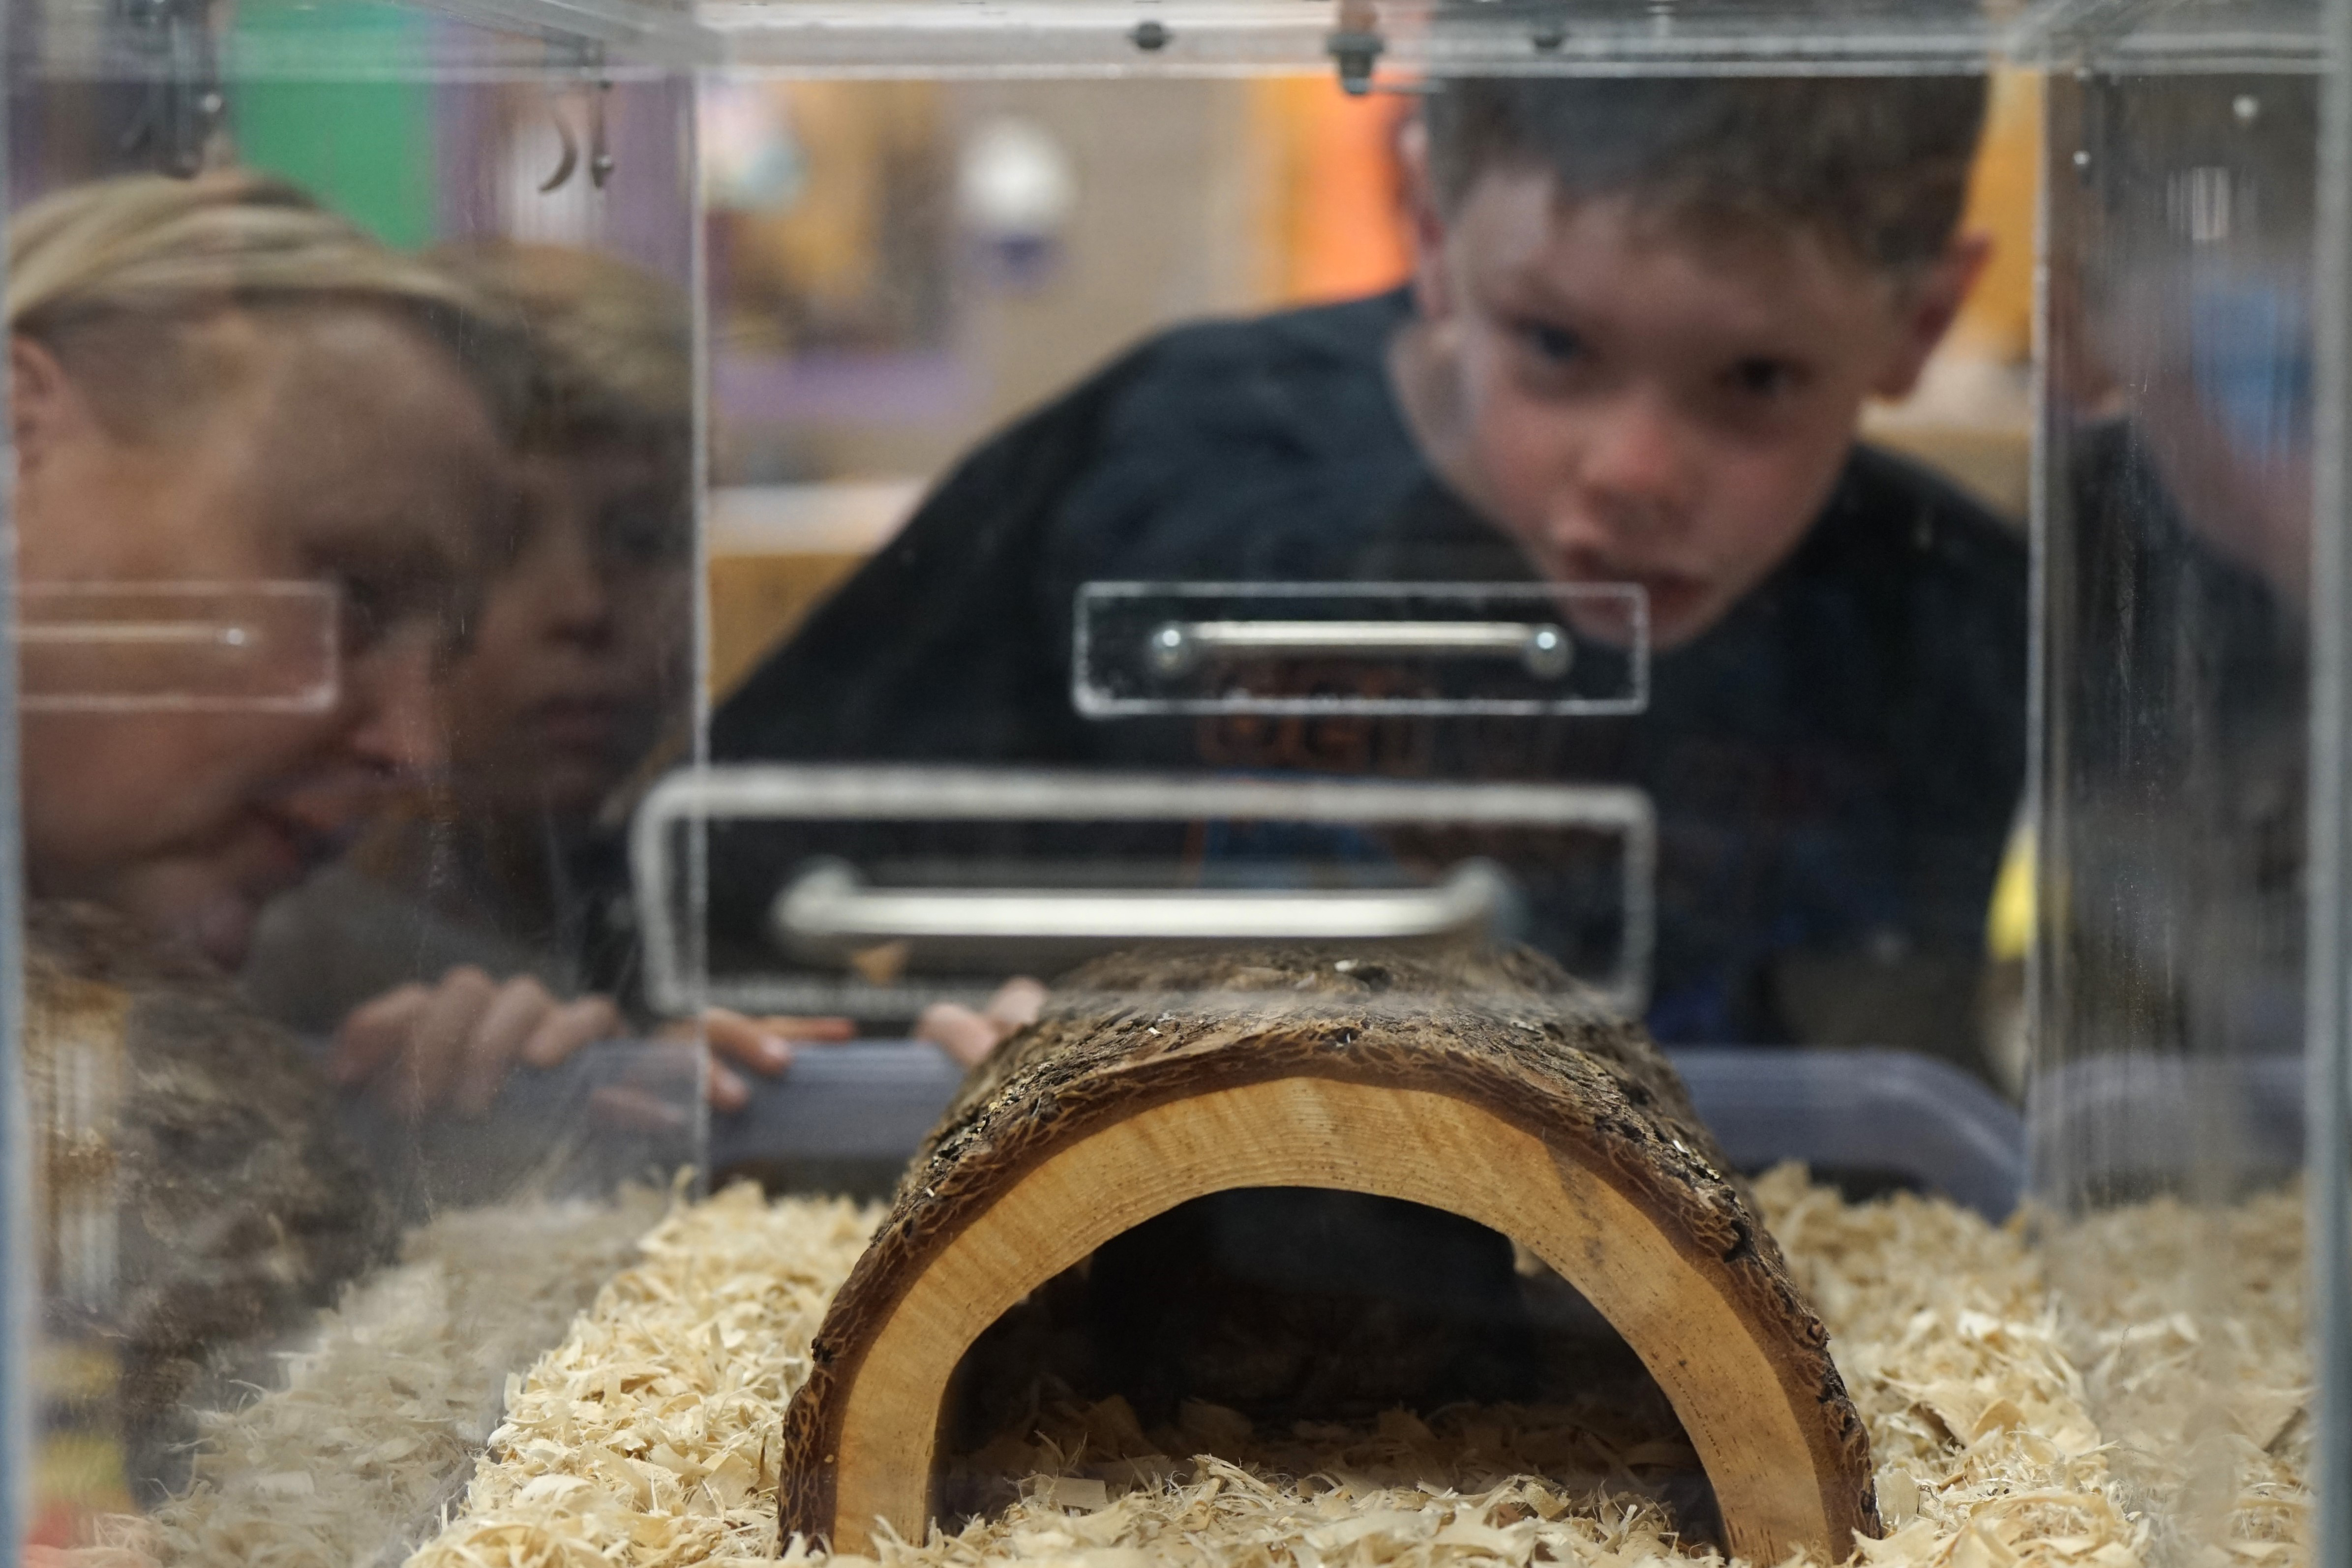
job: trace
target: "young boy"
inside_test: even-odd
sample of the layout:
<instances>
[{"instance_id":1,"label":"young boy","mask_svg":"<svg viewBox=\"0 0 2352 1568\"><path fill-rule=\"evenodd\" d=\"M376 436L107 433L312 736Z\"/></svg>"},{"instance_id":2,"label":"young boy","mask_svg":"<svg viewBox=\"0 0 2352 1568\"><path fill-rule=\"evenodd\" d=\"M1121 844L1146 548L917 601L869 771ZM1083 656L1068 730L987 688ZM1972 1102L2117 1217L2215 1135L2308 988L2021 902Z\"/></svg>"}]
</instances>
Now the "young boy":
<instances>
[{"instance_id":1,"label":"young boy","mask_svg":"<svg viewBox=\"0 0 2352 1568\"><path fill-rule=\"evenodd\" d=\"M1152 340L984 447L952 472L902 533L723 707L712 736L716 757L1311 769L1635 784L1654 799L1661 830L1652 1028L1666 1041L1861 1040L1973 1054L1969 1016L1987 898L2023 774L2026 561L2021 541L1943 483L1854 441L1864 399L1905 395L1962 301L1984 247L1955 232L1984 100L1977 79L1618 80L1446 80L1407 143L1418 252L1411 289L1337 307L1177 330ZM1637 717L1394 722L1087 719L1069 701L1074 594L1089 580L1630 581L1647 590L1654 662L1649 707ZM758 911L750 869L713 889L721 933Z\"/></svg>"},{"instance_id":2,"label":"young boy","mask_svg":"<svg viewBox=\"0 0 2352 1568\"><path fill-rule=\"evenodd\" d=\"M484 584L466 646L441 672L436 710L447 746L446 771L429 795L377 817L347 857L268 907L242 976L247 994L270 1016L307 1034L335 1036L329 1073L414 1117L446 1110L480 1117L519 1064L544 1067L629 1028L614 997L632 986L635 941L609 919L626 876L618 842L598 816L687 703L691 564L691 370L686 300L660 280L611 257L552 247L505 244L442 250L432 263L507 319L513 480L520 500L509 552ZM731 1110L751 1093L730 1063L769 1075L783 1070L794 1038L835 1038L847 1028L835 1020L752 1019L714 1009L705 1016L712 1104Z\"/></svg>"}]
</instances>

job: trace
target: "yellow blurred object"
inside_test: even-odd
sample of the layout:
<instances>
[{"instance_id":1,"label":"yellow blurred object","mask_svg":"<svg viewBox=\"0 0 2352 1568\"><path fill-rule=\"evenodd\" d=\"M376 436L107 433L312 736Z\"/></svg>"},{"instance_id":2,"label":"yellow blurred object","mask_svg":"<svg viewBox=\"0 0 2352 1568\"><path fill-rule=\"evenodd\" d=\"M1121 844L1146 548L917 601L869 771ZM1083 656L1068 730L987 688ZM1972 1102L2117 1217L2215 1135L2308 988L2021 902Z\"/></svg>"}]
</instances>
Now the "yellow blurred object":
<instances>
[{"instance_id":1,"label":"yellow blurred object","mask_svg":"<svg viewBox=\"0 0 2352 1568\"><path fill-rule=\"evenodd\" d=\"M1962 219L1962 230L1989 236L1993 252L1952 330L1952 348L2008 363L2022 362L2030 353L2033 301L2034 257L2042 139L2042 85L2040 74L2009 69L1993 74L1986 127Z\"/></svg>"},{"instance_id":2,"label":"yellow blurred object","mask_svg":"<svg viewBox=\"0 0 2352 1568\"><path fill-rule=\"evenodd\" d=\"M1961 222L1963 231L1990 240L1990 254L1962 310L1911 394L1900 404L1874 403L1864 410L1864 436L1937 468L1999 513L2022 525L2030 505L2031 401L2027 373L2032 333L2035 237L2040 194L2042 111L2040 77L2003 71L1993 76L1987 123Z\"/></svg>"},{"instance_id":3,"label":"yellow blurred object","mask_svg":"<svg viewBox=\"0 0 2352 1568\"><path fill-rule=\"evenodd\" d=\"M121 1444L104 1432L69 1431L46 1433L37 1443L33 1479L35 1493L46 1508L68 1507L76 1512L129 1512L134 1506L124 1475L125 1465Z\"/></svg>"},{"instance_id":4,"label":"yellow blurred object","mask_svg":"<svg viewBox=\"0 0 2352 1568\"><path fill-rule=\"evenodd\" d=\"M1396 137L1411 109L1407 100L1382 96L1349 97L1329 73L1266 79L1251 83L1252 144L1265 151L1268 166L1262 171L1264 284L1268 304L1286 305L1334 301L1379 292L1402 282L1411 271L1411 236L1402 201Z\"/></svg>"},{"instance_id":5,"label":"yellow blurred object","mask_svg":"<svg viewBox=\"0 0 2352 1568\"><path fill-rule=\"evenodd\" d=\"M2021 528L2031 506L2031 437L2027 429L1949 423L1913 423L1894 419L1871 419L1864 432L1874 445L1896 452L1932 468L2006 520Z\"/></svg>"},{"instance_id":6,"label":"yellow blurred object","mask_svg":"<svg viewBox=\"0 0 2352 1568\"><path fill-rule=\"evenodd\" d=\"M2036 914L2035 868L2035 835L2031 824L2021 816L2012 830L1994 887L1988 912L1986 938L1988 957L1997 962L2022 962L2032 942Z\"/></svg>"},{"instance_id":7,"label":"yellow blurred object","mask_svg":"<svg viewBox=\"0 0 2352 1568\"><path fill-rule=\"evenodd\" d=\"M845 480L826 484L718 488L710 498L709 522L709 692L722 699L903 525L925 492L921 482L904 480Z\"/></svg>"},{"instance_id":8,"label":"yellow blurred object","mask_svg":"<svg viewBox=\"0 0 2352 1568\"><path fill-rule=\"evenodd\" d=\"M709 564L711 640L709 684L714 697L723 697L789 637L809 612L865 562L865 555L845 552L713 555Z\"/></svg>"},{"instance_id":9,"label":"yellow blurred object","mask_svg":"<svg viewBox=\"0 0 2352 1568\"><path fill-rule=\"evenodd\" d=\"M44 1400L99 1404L112 1396L121 1373L116 1355L103 1342L71 1342L50 1338L39 1345L35 1357L36 1381Z\"/></svg>"},{"instance_id":10,"label":"yellow blurred object","mask_svg":"<svg viewBox=\"0 0 2352 1568\"><path fill-rule=\"evenodd\" d=\"M937 346L899 342L924 313L910 305L924 287L908 269L945 268L943 242L921 243L925 224L937 222L950 157L942 95L936 83L796 81L756 84L789 132L799 172L788 200L762 210L713 207L713 240L728 293L715 329L731 349L769 353L801 353L814 347L899 348Z\"/></svg>"}]
</instances>

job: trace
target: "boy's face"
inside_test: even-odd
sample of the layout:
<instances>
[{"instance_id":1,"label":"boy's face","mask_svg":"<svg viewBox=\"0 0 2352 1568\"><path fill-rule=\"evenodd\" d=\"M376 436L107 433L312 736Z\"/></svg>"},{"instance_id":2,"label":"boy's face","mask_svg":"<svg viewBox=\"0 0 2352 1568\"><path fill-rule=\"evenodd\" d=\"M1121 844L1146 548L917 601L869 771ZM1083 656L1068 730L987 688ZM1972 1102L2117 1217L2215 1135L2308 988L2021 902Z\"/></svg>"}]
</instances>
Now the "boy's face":
<instances>
[{"instance_id":1,"label":"boy's face","mask_svg":"<svg viewBox=\"0 0 2352 1568\"><path fill-rule=\"evenodd\" d=\"M1549 173L1506 168L1485 174L1450 216L1423 205L1416 287L1424 323L1424 407L1415 421L1439 469L1513 537L1536 568L1553 582L1638 584L1648 591L1652 643L1669 649L1707 630L1791 552L1824 503L1846 459L1864 398L1907 394L1982 259L1981 244L1963 240L1922 279L1900 283L1831 249L1808 231L1749 226L1698 238L1688 223L1617 197L1560 202Z\"/></svg>"},{"instance_id":2,"label":"boy's face","mask_svg":"<svg viewBox=\"0 0 2352 1568\"><path fill-rule=\"evenodd\" d=\"M472 641L446 683L452 762L463 805L504 813L545 811L570 821L589 816L655 743L664 724L685 711L690 681L691 574L690 498L677 464L614 443L523 457L518 465L526 499L526 528L516 560L488 590Z\"/></svg>"}]
</instances>

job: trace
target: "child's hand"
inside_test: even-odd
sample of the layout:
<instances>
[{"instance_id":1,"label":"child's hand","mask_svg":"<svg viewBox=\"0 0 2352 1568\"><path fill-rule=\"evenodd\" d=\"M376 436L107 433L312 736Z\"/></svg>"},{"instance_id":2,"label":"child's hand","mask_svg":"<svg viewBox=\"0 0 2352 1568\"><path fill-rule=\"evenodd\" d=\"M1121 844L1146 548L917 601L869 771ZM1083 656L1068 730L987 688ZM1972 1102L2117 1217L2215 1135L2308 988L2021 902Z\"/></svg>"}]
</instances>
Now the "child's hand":
<instances>
[{"instance_id":1,"label":"child's hand","mask_svg":"<svg viewBox=\"0 0 2352 1568\"><path fill-rule=\"evenodd\" d=\"M793 1060L794 1043L839 1043L854 1038L855 1026L846 1017L751 1016L721 1008L706 1008L699 1026L712 1053L707 1099L715 1110L737 1110L749 1101L749 1083L727 1064L730 1062L767 1076L782 1074ZM672 1026L671 1037L692 1039L695 1025Z\"/></svg>"},{"instance_id":2,"label":"child's hand","mask_svg":"<svg viewBox=\"0 0 2352 1568\"><path fill-rule=\"evenodd\" d=\"M332 1082L348 1089L366 1085L391 1110L415 1120L448 1106L466 1118L481 1118L517 1062L545 1068L564 1060L583 1046L621 1033L622 1016L610 998L593 994L567 1002L559 1000L536 978L526 974L498 983L478 966L459 964L433 984L407 983L353 1010L338 1030L326 1068Z\"/></svg>"},{"instance_id":3,"label":"child's hand","mask_svg":"<svg viewBox=\"0 0 2352 1568\"><path fill-rule=\"evenodd\" d=\"M552 1068L589 1044L624 1034L624 1019L611 997L593 994L564 1002L528 974L499 983L476 965L459 965L431 985L410 982L353 1010L338 1031L326 1068L331 1080L345 1088L366 1086L394 1112L415 1120L446 1107L468 1120L483 1117L516 1065ZM749 1100L749 1084L727 1062L774 1076L790 1065L793 1041L842 1041L855 1034L848 1019L750 1016L713 1007L700 1024L714 1056L707 1096L715 1109L737 1110ZM698 1029L690 1022L664 1030L664 1038L691 1040Z\"/></svg>"},{"instance_id":4,"label":"child's hand","mask_svg":"<svg viewBox=\"0 0 2352 1568\"><path fill-rule=\"evenodd\" d=\"M668 1056L699 1040L707 1042L710 1057L704 1098L714 1110L737 1110L749 1103L751 1085L728 1062L770 1076L779 1075L792 1063L795 1043L837 1043L854 1038L856 1026L846 1018L769 1016L754 1017L715 1006L705 1010L699 1021L676 1021L659 1029L649 1056ZM632 1081L625 1075L622 1081L599 1085L590 1098L599 1121L609 1126L660 1134L682 1133L691 1121L675 1091L675 1078L654 1084ZM656 1068L656 1078L675 1068L666 1064Z\"/></svg>"},{"instance_id":5,"label":"child's hand","mask_svg":"<svg viewBox=\"0 0 2352 1568\"><path fill-rule=\"evenodd\" d=\"M933 1042L967 1068L984 1061L1006 1037L1035 1020L1048 991L1041 983L1027 977L1017 977L1003 984L981 1013L955 1004L935 1004L919 1016L913 1030L914 1037Z\"/></svg>"}]
</instances>

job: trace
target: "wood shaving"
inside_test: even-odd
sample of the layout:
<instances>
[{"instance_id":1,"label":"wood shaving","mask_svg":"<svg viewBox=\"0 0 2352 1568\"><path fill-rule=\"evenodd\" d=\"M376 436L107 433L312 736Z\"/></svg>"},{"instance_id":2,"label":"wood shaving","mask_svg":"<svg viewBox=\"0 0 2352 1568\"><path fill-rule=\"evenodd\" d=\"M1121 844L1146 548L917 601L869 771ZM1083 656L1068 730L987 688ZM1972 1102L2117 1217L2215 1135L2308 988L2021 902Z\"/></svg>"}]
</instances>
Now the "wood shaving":
<instances>
[{"instance_id":1,"label":"wood shaving","mask_svg":"<svg viewBox=\"0 0 2352 1568\"><path fill-rule=\"evenodd\" d=\"M506 1415L466 1495L465 1517L410 1562L420 1563L713 1563L767 1557L776 1533L772 1447L783 1407L806 1373L809 1342L833 1293L864 1248L882 1209L840 1200L767 1202L747 1183L675 1214L643 1240L641 1263L614 1278L564 1343L509 1384Z\"/></svg>"},{"instance_id":2,"label":"wood shaving","mask_svg":"<svg viewBox=\"0 0 2352 1568\"><path fill-rule=\"evenodd\" d=\"M2144 1563L2290 1565L2302 1560L2310 1524L2300 1194L2273 1194L2221 1214L2158 1200L2072 1226L1994 1226L1948 1203L1908 1196L1854 1205L1786 1166L1755 1184L1762 1211L1833 1335L1837 1362L1871 1431L1887 1537L1858 1547L1852 1568L2139 1568ZM777 1552L769 1448L825 1305L879 1215L839 1202L766 1201L746 1185L674 1213L646 1239L641 1262L614 1279L562 1345L510 1384L506 1416L477 1467L461 1511L409 1568L515 1568L751 1563ZM1034 1472L1003 1512L916 1543L887 1535L873 1559L833 1557L828 1568L1141 1567L1149 1562L1238 1568L1569 1563L1607 1568L1721 1560L1677 1542L1665 1511L1636 1485L1639 1455L1620 1456L1622 1483L1569 1486L1534 1474L1569 1436L1529 1412L1454 1410L1427 1421L1396 1411L1366 1429L1306 1426L1269 1441L1213 1406L1188 1411L1182 1432L1223 1452L1168 1458L1114 1400L1000 1443L992 1458ZM828 1561L799 1539L781 1544L792 1568L819 1568Z\"/></svg>"},{"instance_id":3,"label":"wood shaving","mask_svg":"<svg viewBox=\"0 0 2352 1568\"><path fill-rule=\"evenodd\" d=\"M508 1373L561 1339L575 1315L637 1250L636 1241L664 1211L666 1195L639 1189L607 1204L534 1201L447 1214L410 1234L399 1262L347 1293L303 1348L285 1354L285 1385L237 1409L204 1417L192 1488L142 1521L114 1521L100 1541L118 1556L75 1552L79 1568L140 1558L176 1564L252 1564L273 1568L350 1568L397 1561L435 1530L471 1459L481 1451L500 1410Z\"/></svg>"}]
</instances>

